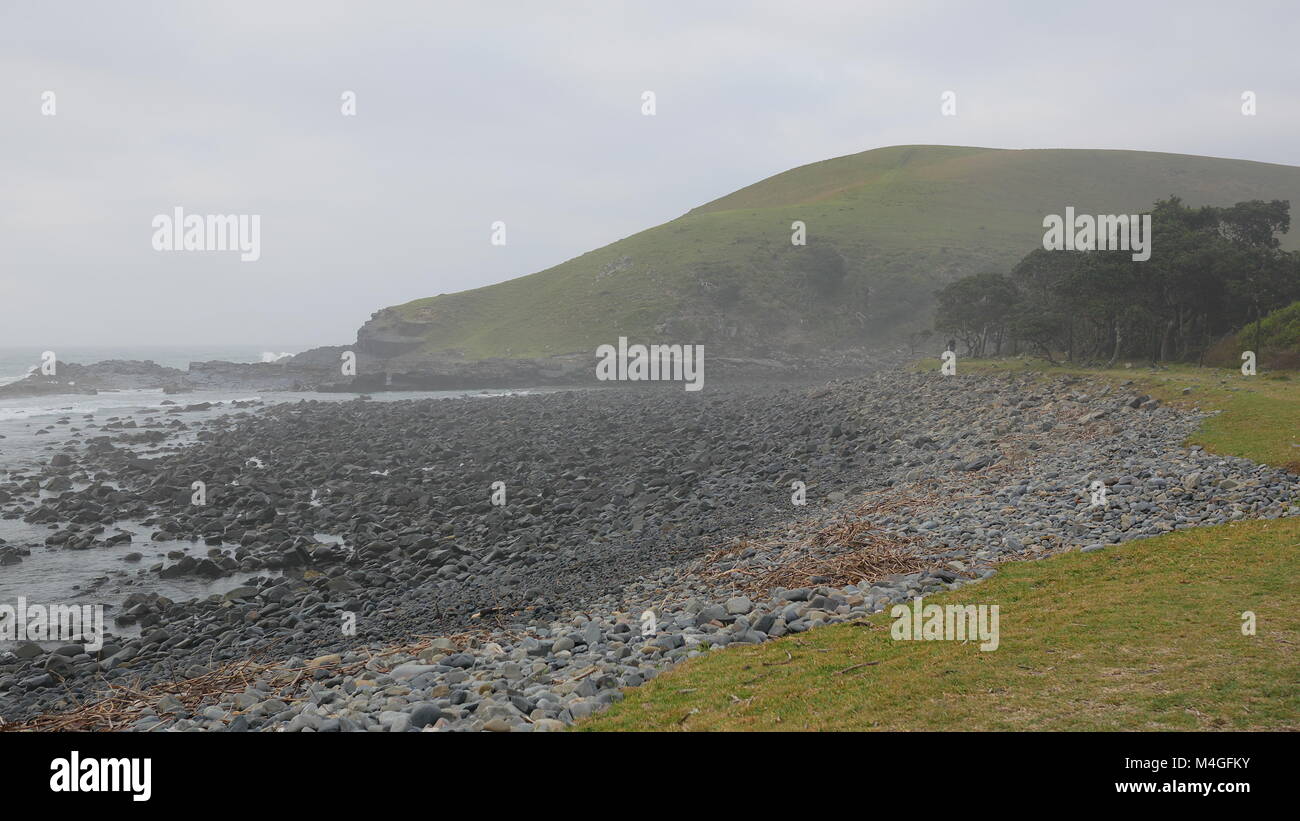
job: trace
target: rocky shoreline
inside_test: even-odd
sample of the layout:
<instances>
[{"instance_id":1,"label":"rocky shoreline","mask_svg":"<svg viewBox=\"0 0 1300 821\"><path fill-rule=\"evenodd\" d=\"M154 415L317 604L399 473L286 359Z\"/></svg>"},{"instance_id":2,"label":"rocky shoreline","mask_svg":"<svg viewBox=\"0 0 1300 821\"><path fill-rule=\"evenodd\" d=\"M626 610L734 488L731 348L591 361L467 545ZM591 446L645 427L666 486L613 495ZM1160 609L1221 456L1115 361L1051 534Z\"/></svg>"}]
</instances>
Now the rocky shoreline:
<instances>
[{"instance_id":1,"label":"rocky shoreline","mask_svg":"<svg viewBox=\"0 0 1300 821\"><path fill-rule=\"evenodd\" d=\"M695 395L671 388L564 392L507 398L289 404L225 416L202 425L196 445L151 460L138 457L124 431L71 442L42 471L0 483L0 515L48 525L56 544L150 555L105 585L128 596L112 618L144 628L138 639L114 639L99 652L25 645L0 658L1 716L14 722L95 699L113 682L153 685L205 676L271 653L283 678L267 669L236 691L197 701L163 695L131 721L136 730L551 730L578 720L685 657L853 619L917 595L986 579L1001 561L1032 559L1076 549L1091 551L1171 530L1235 520L1299 514L1296 475L1180 445L1204 417L1092 379L916 373L893 368L873 376L816 386L719 386ZM168 573L235 575L244 583L222 596L179 603L132 591L139 580ZM152 545L122 544L108 529L125 518L141 518L154 529ZM1088 489L1099 480L1109 489L1105 507L1092 506ZM191 505L193 481L207 484L207 505ZM792 504L792 482L806 483L807 505ZM504 482L505 505L492 505L494 482ZM52 482L63 491L40 500L35 493ZM355 636L340 627L346 613L356 616Z\"/></svg>"},{"instance_id":2,"label":"rocky shoreline","mask_svg":"<svg viewBox=\"0 0 1300 821\"><path fill-rule=\"evenodd\" d=\"M149 360L110 360L89 364L55 362L52 376L36 371L21 380L0 386L0 400L41 396L83 395L132 390L160 390L170 395L204 391L371 393L390 391L426 391L609 386L597 380L595 354L572 354L541 358L496 358L476 360L408 354L392 357L377 355L364 345L319 347L274 362L240 363L221 361L195 361L186 369L163 366ZM712 355L707 358L707 377L710 382L797 382L860 374L885 361L898 360L894 352L842 351L813 357L782 354L770 356ZM355 356L355 375L343 375L343 354Z\"/></svg>"}]
</instances>

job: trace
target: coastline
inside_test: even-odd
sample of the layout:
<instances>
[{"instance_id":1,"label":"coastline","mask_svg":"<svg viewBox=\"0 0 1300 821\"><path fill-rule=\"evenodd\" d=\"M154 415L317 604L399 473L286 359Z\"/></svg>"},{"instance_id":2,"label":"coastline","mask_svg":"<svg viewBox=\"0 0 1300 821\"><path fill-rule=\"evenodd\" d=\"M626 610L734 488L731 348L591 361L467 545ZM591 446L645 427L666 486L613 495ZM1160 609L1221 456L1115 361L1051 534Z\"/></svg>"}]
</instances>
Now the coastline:
<instances>
[{"instance_id":1,"label":"coastline","mask_svg":"<svg viewBox=\"0 0 1300 821\"><path fill-rule=\"evenodd\" d=\"M183 603L138 595L128 607L148 629L103 657L69 658L67 682L82 699L94 696L93 677L140 676L165 690L167 678L147 672L161 665L205 675L274 647L278 662L318 683L293 695L268 686L252 704L229 692L172 712L154 709L132 720L137 729L175 727L273 729L559 729L683 658L859 617L917 593L951 588L988 575L999 562L1105 545L1245 515L1294 515L1295 476L1181 445L1204 416L1135 397L1100 380L1056 379L1043 386L1026 375L954 377L888 370L853 380L762 390L729 385L694 397L677 390L557 391L478 405L462 401L298 402L220 417L196 428L196 444L145 467L112 441L76 452L62 471L108 472L137 490L159 533L197 568L206 558L240 585L215 598ZM61 663L46 654L0 669L16 719L57 709ZM197 512L181 501L191 475L219 476L240 489ZM1088 508L1088 477L1114 480L1116 505L1103 513ZM66 507L20 500L27 513L48 506L58 525L87 501L84 490L67 493ZM410 648L374 663L356 648L375 643ZM473 693L475 681L508 681L505 698ZM792 481L806 481L809 505L791 506ZM656 610L656 631L642 637L639 617L648 606ZM869 557L879 577L863 581L848 574ZM356 636L339 632L340 612L358 614ZM491 484L505 481L507 505L491 505ZM104 505L114 517L136 499ZM314 534L331 532L342 541L319 543ZM184 563L166 557L154 573ZM1204 504L1210 486L1220 502Z\"/></svg>"}]
</instances>

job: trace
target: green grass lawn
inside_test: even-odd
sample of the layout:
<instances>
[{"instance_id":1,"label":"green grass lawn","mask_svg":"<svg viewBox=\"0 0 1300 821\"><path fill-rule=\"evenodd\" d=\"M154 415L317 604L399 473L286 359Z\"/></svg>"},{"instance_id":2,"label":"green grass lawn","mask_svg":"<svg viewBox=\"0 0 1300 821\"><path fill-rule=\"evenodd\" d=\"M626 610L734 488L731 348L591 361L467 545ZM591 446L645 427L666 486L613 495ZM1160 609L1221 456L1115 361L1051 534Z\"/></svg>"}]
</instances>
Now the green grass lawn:
<instances>
[{"instance_id":1,"label":"green grass lawn","mask_svg":"<svg viewBox=\"0 0 1300 821\"><path fill-rule=\"evenodd\" d=\"M987 653L973 643L892 640L888 611L861 622L818 629L752 647L719 650L689 661L628 694L625 700L577 727L587 731L776 730L1300 730L1300 519L1240 523L1177 532L1092 553L1069 553L1042 561L1008 564L991 580L927 598L926 603L993 604L1000 606L1000 647ZM1242 611L1256 613L1257 635L1242 635Z\"/></svg>"}]
</instances>

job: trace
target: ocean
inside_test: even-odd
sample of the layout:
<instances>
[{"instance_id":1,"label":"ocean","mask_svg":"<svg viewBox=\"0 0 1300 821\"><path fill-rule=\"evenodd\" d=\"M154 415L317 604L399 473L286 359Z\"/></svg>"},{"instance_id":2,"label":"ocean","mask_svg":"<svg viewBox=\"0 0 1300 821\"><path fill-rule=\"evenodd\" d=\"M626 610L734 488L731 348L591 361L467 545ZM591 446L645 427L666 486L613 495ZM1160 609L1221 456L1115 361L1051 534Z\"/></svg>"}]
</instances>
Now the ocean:
<instances>
[{"instance_id":1,"label":"ocean","mask_svg":"<svg viewBox=\"0 0 1300 821\"><path fill-rule=\"evenodd\" d=\"M208 548L201 542L151 542L151 529L138 522L121 521L109 526L109 533L120 528L134 533L132 542L115 547L77 551L46 547L43 540L57 528L0 516L0 543L29 548L32 554L16 565L0 567L0 604L14 605L21 596L31 603L68 603L102 605L112 610L128 592L151 591L179 600L224 592L244 582L242 574L210 581L201 579L162 580L145 569L160 560L162 551L178 549L203 554ZM231 400L259 399L266 404L304 400L349 401L357 394L288 392L198 391L169 397L160 390L104 391L94 395L63 395L0 399L0 485L17 475L31 475L69 442L81 443L79 436L102 435L88 424L101 424L113 417L131 417L143 411L160 411L166 401L184 405L212 402L212 409L183 414L185 423L201 422L234 410ZM281 353L298 349L243 346L201 348L126 347L68 348L55 351L60 360L85 364L111 359L150 359L162 365L184 368L192 361L219 360L238 362L260 362L264 352ZM488 397L532 393L526 389L376 393L374 402L470 396ZM19 378L40 362L41 348L0 348L0 375ZM188 440L184 437L156 446L134 446L143 456L156 456ZM133 551L143 552L146 558L137 564L123 563L123 555ZM129 635L139 628L109 625L110 632ZM336 539L330 534L317 534L321 541ZM12 643L0 640L0 651ZM58 494L42 491L42 498Z\"/></svg>"}]
</instances>

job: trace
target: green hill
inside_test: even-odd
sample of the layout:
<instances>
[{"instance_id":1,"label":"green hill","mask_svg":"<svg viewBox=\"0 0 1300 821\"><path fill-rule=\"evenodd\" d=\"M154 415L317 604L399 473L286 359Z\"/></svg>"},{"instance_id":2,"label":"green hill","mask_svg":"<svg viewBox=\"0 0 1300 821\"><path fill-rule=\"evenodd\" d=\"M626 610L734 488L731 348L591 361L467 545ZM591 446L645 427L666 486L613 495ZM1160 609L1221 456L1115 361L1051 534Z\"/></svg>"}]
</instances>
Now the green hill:
<instances>
[{"instance_id":1,"label":"green hill","mask_svg":"<svg viewBox=\"0 0 1300 821\"><path fill-rule=\"evenodd\" d=\"M637 341L710 342L719 353L797 352L878 342L927 323L933 290L956 277L986 269L1004 270L1041 243L1043 216L1073 205L1078 213L1139 213L1164 196L1177 195L1192 205L1225 205L1248 199L1300 199L1300 168L1238 160L1133 151L1073 150L1012 150L940 146L892 146L794 168L701 206L680 217L537 273L487 287L417 300L380 311L358 332L361 350L384 357L526 357L588 351L623 334ZM791 222L807 223L807 246L791 244ZM1295 249L1299 231L1285 240Z\"/></svg>"}]
</instances>

